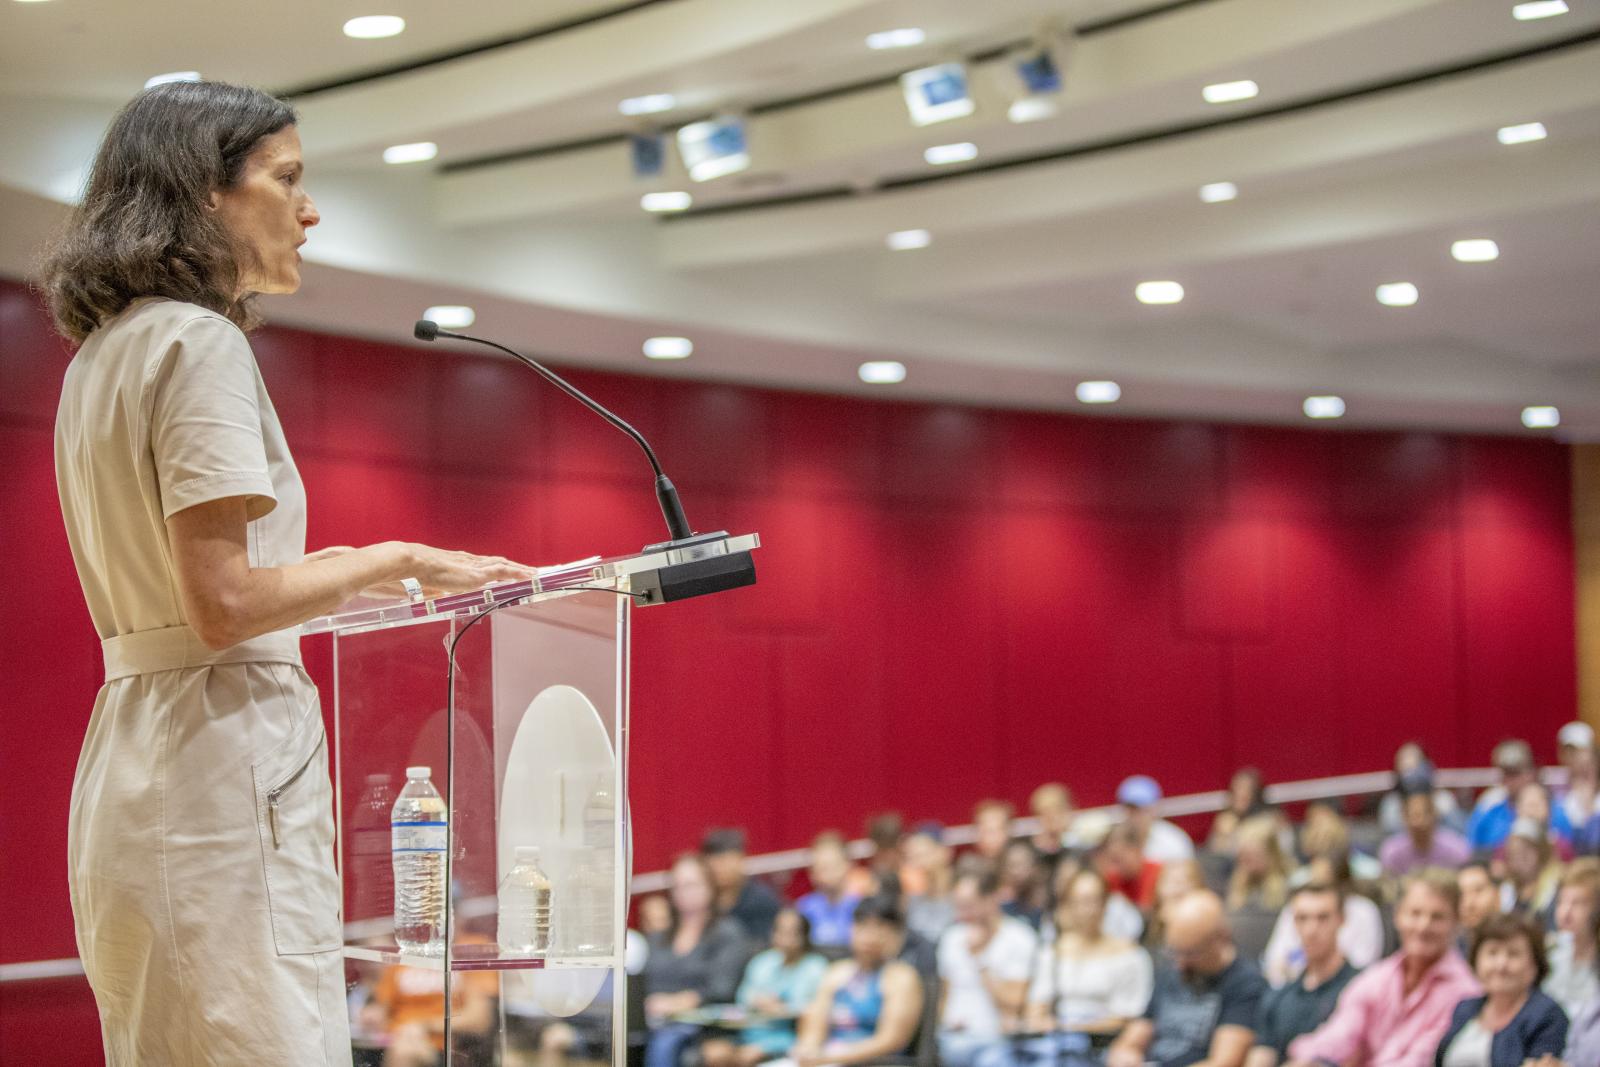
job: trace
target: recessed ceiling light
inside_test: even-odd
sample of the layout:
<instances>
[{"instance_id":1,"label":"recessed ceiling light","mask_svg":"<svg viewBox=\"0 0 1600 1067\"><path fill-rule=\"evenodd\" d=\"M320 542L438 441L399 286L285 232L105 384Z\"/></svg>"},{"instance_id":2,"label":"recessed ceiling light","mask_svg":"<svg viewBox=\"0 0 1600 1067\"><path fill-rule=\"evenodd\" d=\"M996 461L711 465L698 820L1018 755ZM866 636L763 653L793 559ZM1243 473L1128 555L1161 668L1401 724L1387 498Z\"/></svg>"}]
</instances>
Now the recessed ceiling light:
<instances>
[{"instance_id":1,"label":"recessed ceiling light","mask_svg":"<svg viewBox=\"0 0 1600 1067\"><path fill-rule=\"evenodd\" d=\"M624 99L619 103L618 109L621 114L631 116L646 115L670 110L677 105L675 96L669 93L657 93Z\"/></svg>"},{"instance_id":2,"label":"recessed ceiling light","mask_svg":"<svg viewBox=\"0 0 1600 1067\"><path fill-rule=\"evenodd\" d=\"M651 359L666 360L683 359L693 353L693 344L689 339L682 337L654 337L646 340L643 345L643 353Z\"/></svg>"},{"instance_id":3,"label":"recessed ceiling light","mask_svg":"<svg viewBox=\"0 0 1600 1067\"><path fill-rule=\"evenodd\" d=\"M1225 181L1209 183L1201 186L1199 190L1199 198L1206 203L1213 203L1229 201L1237 198L1238 190L1234 183Z\"/></svg>"},{"instance_id":4,"label":"recessed ceiling light","mask_svg":"<svg viewBox=\"0 0 1600 1067\"><path fill-rule=\"evenodd\" d=\"M1142 303L1152 305L1176 304L1184 298L1184 287L1177 281L1163 280L1141 282L1136 285L1135 296Z\"/></svg>"},{"instance_id":5,"label":"recessed ceiling light","mask_svg":"<svg viewBox=\"0 0 1600 1067\"><path fill-rule=\"evenodd\" d=\"M1342 398L1335 396L1312 396L1306 398L1303 403L1303 411L1306 416L1315 419L1329 419L1342 417L1346 411L1346 405Z\"/></svg>"},{"instance_id":6,"label":"recessed ceiling light","mask_svg":"<svg viewBox=\"0 0 1600 1067\"><path fill-rule=\"evenodd\" d=\"M1557 427L1560 422L1560 416L1558 408L1551 406L1530 406L1523 409L1521 413L1521 420L1524 426L1531 429L1545 429Z\"/></svg>"},{"instance_id":7,"label":"recessed ceiling light","mask_svg":"<svg viewBox=\"0 0 1600 1067\"><path fill-rule=\"evenodd\" d=\"M1053 116L1057 111L1057 106L1053 97L1042 95L1031 95L1016 99L1009 105L1007 115L1010 122L1023 123L1041 120Z\"/></svg>"},{"instance_id":8,"label":"recessed ceiling light","mask_svg":"<svg viewBox=\"0 0 1600 1067\"><path fill-rule=\"evenodd\" d=\"M1452 242L1451 255L1458 261L1472 263L1493 261L1498 258L1499 251L1496 242L1491 239L1466 239Z\"/></svg>"},{"instance_id":9,"label":"recessed ceiling light","mask_svg":"<svg viewBox=\"0 0 1600 1067\"><path fill-rule=\"evenodd\" d=\"M1528 21L1546 18L1568 13L1569 8L1565 0L1532 0L1515 4L1512 11L1514 19L1521 21Z\"/></svg>"},{"instance_id":10,"label":"recessed ceiling light","mask_svg":"<svg viewBox=\"0 0 1600 1067\"><path fill-rule=\"evenodd\" d=\"M664 191L644 194L641 198L641 207L648 212L659 213L686 211L692 204L693 200L691 193L680 191Z\"/></svg>"},{"instance_id":11,"label":"recessed ceiling light","mask_svg":"<svg viewBox=\"0 0 1600 1067\"><path fill-rule=\"evenodd\" d=\"M875 51L918 46L925 41L925 32L919 28L900 28L872 33L866 39L867 46Z\"/></svg>"},{"instance_id":12,"label":"recessed ceiling light","mask_svg":"<svg viewBox=\"0 0 1600 1067\"><path fill-rule=\"evenodd\" d=\"M436 157L438 153L437 145L432 142L418 142L392 146L385 149L383 153L383 161L390 164L403 164L430 160Z\"/></svg>"},{"instance_id":13,"label":"recessed ceiling light","mask_svg":"<svg viewBox=\"0 0 1600 1067\"><path fill-rule=\"evenodd\" d=\"M934 165L939 165L970 161L976 157L977 151L975 144L968 142L933 146L925 151L924 156L927 163Z\"/></svg>"},{"instance_id":14,"label":"recessed ceiling light","mask_svg":"<svg viewBox=\"0 0 1600 1067\"><path fill-rule=\"evenodd\" d=\"M200 72L195 71L177 71L153 76L145 81L144 88L148 89L163 84L178 82L197 82L201 80Z\"/></svg>"},{"instance_id":15,"label":"recessed ceiling light","mask_svg":"<svg viewBox=\"0 0 1600 1067\"><path fill-rule=\"evenodd\" d=\"M1207 103L1217 104L1240 101L1258 96L1259 88L1253 80L1242 80L1232 82L1220 83L1205 86L1202 91L1203 98Z\"/></svg>"},{"instance_id":16,"label":"recessed ceiling light","mask_svg":"<svg viewBox=\"0 0 1600 1067\"><path fill-rule=\"evenodd\" d=\"M931 243L931 233L925 229L911 229L890 233L886 239L886 245L893 250L912 250L928 247Z\"/></svg>"},{"instance_id":17,"label":"recessed ceiling light","mask_svg":"<svg viewBox=\"0 0 1600 1067\"><path fill-rule=\"evenodd\" d=\"M1087 381L1079 383L1076 388L1076 397L1081 403L1090 404L1106 404L1113 403L1119 400L1121 396L1120 386L1114 381Z\"/></svg>"},{"instance_id":18,"label":"recessed ceiling light","mask_svg":"<svg viewBox=\"0 0 1600 1067\"><path fill-rule=\"evenodd\" d=\"M1513 145L1541 140L1547 138L1547 131L1544 125L1538 121L1499 128L1497 132L1497 139L1501 145Z\"/></svg>"},{"instance_id":19,"label":"recessed ceiling light","mask_svg":"<svg viewBox=\"0 0 1600 1067\"><path fill-rule=\"evenodd\" d=\"M1396 307L1407 307L1416 304L1418 299L1418 290L1414 284L1407 282L1383 283L1376 288L1376 297L1379 302L1387 306Z\"/></svg>"},{"instance_id":20,"label":"recessed ceiling light","mask_svg":"<svg viewBox=\"0 0 1600 1067\"><path fill-rule=\"evenodd\" d=\"M871 384L893 384L905 381L907 371L904 365L897 361L871 361L860 364L858 375L861 381Z\"/></svg>"},{"instance_id":21,"label":"recessed ceiling light","mask_svg":"<svg viewBox=\"0 0 1600 1067\"><path fill-rule=\"evenodd\" d=\"M395 36L404 31L406 23L402 17L387 15L376 15L353 18L344 23L343 31L346 36L358 39L377 39Z\"/></svg>"},{"instance_id":22,"label":"recessed ceiling light","mask_svg":"<svg viewBox=\"0 0 1600 1067\"><path fill-rule=\"evenodd\" d=\"M444 329L461 329L471 326L475 321L475 312L472 307L461 305L441 305L427 308L422 317L435 323Z\"/></svg>"}]
</instances>

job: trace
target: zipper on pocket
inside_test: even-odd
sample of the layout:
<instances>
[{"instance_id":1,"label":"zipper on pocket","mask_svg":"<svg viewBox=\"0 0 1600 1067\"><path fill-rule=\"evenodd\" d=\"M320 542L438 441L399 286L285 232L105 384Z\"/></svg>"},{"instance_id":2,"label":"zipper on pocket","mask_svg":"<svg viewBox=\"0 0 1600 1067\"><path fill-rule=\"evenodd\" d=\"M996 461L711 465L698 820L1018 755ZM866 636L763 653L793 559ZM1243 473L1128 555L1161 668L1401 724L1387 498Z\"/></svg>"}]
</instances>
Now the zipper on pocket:
<instances>
[{"instance_id":1,"label":"zipper on pocket","mask_svg":"<svg viewBox=\"0 0 1600 1067\"><path fill-rule=\"evenodd\" d=\"M326 736L324 732L319 737L317 744L299 767L286 779L267 793L269 826L271 831L274 848L280 847L280 842L277 817L279 803L282 793L296 782L310 766L326 742Z\"/></svg>"}]
</instances>

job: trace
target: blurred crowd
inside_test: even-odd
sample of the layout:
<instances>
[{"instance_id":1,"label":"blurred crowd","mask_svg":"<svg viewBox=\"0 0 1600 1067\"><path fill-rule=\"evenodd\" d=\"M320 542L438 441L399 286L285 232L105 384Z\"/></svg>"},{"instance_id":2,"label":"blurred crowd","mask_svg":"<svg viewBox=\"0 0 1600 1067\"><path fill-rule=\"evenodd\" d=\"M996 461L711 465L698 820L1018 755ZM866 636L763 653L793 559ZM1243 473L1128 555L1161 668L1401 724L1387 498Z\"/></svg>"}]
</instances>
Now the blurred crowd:
<instances>
[{"instance_id":1,"label":"blurred crowd","mask_svg":"<svg viewBox=\"0 0 1600 1067\"><path fill-rule=\"evenodd\" d=\"M1600 1067L1600 768L1592 729L1575 721L1559 732L1560 766L1541 776L1527 742L1508 739L1492 752L1497 783L1475 797L1441 787L1425 751L1408 743L1395 756L1396 788L1354 812L1345 801L1313 802L1297 813L1268 804L1260 774L1240 769L1202 839L1161 817L1162 787L1143 774L1122 781L1114 810L1077 811L1069 787L1053 782L1034 790L1024 834L1010 803L978 803L971 847L955 850L942 826L885 813L868 821L869 854L855 862L843 836L829 831L814 840L802 886L749 877L742 831L718 828L671 866L668 892L637 900L636 924L649 948L642 970L645 1067L814 1067L881 1063L925 1067L1143 1067L1274 1067L1278 1064L1473 1067Z\"/></svg>"}]
</instances>

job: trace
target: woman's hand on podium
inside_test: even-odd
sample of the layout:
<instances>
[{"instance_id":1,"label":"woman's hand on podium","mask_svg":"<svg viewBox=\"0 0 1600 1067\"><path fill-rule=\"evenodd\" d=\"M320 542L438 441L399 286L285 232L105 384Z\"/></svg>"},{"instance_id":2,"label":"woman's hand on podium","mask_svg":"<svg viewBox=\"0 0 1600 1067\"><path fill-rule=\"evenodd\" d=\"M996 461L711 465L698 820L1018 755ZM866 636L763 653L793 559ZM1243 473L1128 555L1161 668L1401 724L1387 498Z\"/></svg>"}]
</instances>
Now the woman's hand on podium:
<instances>
[{"instance_id":1,"label":"woman's hand on podium","mask_svg":"<svg viewBox=\"0 0 1600 1067\"><path fill-rule=\"evenodd\" d=\"M441 549L419 544L408 544L408 548L413 558L414 566L411 576L421 584L424 596L429 599L450 594L473 591L495 583L521 580L533 577L536 572L534 567L514 562L500 556L482 556L465 552ZM405 596L403 589L395 582L396 595Z\"/></svg>"}]
</instances>

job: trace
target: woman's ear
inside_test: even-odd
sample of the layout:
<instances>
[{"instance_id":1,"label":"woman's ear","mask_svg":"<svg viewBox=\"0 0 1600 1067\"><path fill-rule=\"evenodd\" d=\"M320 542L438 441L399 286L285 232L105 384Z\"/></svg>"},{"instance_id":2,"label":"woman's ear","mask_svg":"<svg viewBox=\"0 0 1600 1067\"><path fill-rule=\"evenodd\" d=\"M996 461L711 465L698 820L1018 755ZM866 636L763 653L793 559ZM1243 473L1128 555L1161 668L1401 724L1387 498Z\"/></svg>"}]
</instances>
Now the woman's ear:
<instances>
[{"instance_id":1,"label":"woman's ear","mask_svg":"<svg viewBox=\"0 0 1600 1067\"><path fill-rule=\"evenodd\" d=\"M205 205L206 210L214 212L218 210L220 206L220 194L218 190L213 189L209 194L208 199Z\"/></svg>"}]
</instances>

